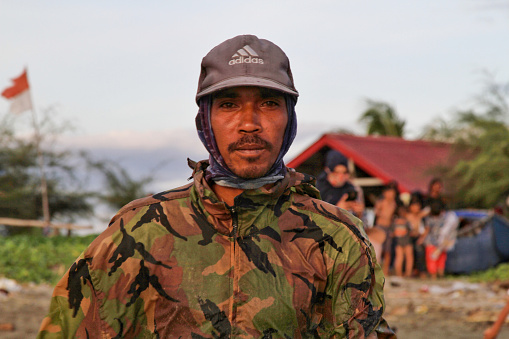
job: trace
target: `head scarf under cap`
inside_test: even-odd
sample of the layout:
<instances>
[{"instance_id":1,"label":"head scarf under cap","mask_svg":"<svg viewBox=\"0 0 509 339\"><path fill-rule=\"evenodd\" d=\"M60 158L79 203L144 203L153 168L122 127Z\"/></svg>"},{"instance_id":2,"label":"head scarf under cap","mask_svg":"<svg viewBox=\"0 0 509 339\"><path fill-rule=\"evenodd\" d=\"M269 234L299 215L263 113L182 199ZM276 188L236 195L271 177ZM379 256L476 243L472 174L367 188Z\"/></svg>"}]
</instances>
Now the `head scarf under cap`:
<instances>
[{"instance_id":1,"label":"head scarf under cap","mask_svg":"<svg viewBox=\"0 0 509 339\"><path fill-rule=\"evenodd\" d=\"M268 172L263 177L252 179L244 179L231 172L220 153L216 143L214 134L211 125L210 114L210 110L212 99L211 95L207 95L199 99L199 109L195 120L198 133L200 139L209 153L209 159L210 165L207 169L206 180L212 180L218 185L243 189L255 189L282 179L286 173L286 169L283 158L289 149L296 135L297 127L297 122L295 109L296 97L284 93L287 108L288 120L281 148L278 157Z\"/></svg>"}]
</instances>

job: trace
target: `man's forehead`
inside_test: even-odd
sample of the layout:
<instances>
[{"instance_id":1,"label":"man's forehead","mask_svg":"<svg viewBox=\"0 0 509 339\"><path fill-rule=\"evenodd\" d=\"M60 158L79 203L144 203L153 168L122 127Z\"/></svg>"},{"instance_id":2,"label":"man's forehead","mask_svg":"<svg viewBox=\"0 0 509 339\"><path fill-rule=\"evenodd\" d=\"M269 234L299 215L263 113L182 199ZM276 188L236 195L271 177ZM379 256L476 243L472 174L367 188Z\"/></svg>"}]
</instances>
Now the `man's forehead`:
<instances>
[{"instance_id":1,"label":"man's forehead","mask_svg":"<svg viewBox=\"0 0 509 339\"><path fill-rule=\"evenodd\" d=\"M243 86L241 87L233 87L221 90L213 93L212 96L213 99L222 98L235 98L239 97L242 89L252 89L259 92L257 93L263 98L280 97L284 97L284 93L280 91L269 88L264 87L250 86Z\"/></svg>"}]
</instances>

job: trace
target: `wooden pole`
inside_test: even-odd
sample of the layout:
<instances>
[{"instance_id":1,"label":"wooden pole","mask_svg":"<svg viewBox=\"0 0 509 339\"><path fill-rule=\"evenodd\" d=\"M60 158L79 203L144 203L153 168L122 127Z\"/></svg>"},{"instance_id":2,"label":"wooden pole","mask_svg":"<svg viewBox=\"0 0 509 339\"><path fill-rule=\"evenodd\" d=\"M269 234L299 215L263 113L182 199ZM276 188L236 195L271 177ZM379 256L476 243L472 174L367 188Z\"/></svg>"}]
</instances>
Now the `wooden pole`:
<instances>
[{"instance_id":1,"label":"wooden pole","mask_svg":"<svg viewBox=\"0 0 509 339\"><path fill-rule=\"evenodd\" d=\"M93 229L93 226L89 225L83 226L85 225L80 225L69 223L51 223L48 225L45 221L37 220L28 220L22 219L8 218L0 217L0 224L3 225L13 226L26 227L37 227L44 228L49 226L53 228L72 229Z\"/></svg>"},{"instance_id":2,"label":"wooden pole","mask_svg":"<svg viewBox=\"0 0 509 339\"><path fill-rule=\"evenodd\" d=\"M49 225L50 221L50 215L48 193L47 184L45 172L45 168L44 159L40 146L41 137L37 120L36 119L35 112L32 108L32 113L33 118L34 128L36 132L36 148L37 152L38 164L40 170L41 180L41 189L42 201L43 217L44 221Z\"/></svg>"},{"instance_id":3,"label":"wooden pole","mask_svg":"<svg viewBox=\"0 0 509 339\"><path fill-rule=\"evenodd\" d=\"M31 91L30 92L30 96L32 117L32 121L35 133L35 139L37 155L37 160L40 172L41 178L41 188L42 202L43 218L48 227L50 224L50 214L48 194L47 183L45 173L45 168L44 157L40 146L41 138L39 124L37 117L34 103ZM28 76L28 70L27 72L27 78Z\"/></svg>"}]
</instances>

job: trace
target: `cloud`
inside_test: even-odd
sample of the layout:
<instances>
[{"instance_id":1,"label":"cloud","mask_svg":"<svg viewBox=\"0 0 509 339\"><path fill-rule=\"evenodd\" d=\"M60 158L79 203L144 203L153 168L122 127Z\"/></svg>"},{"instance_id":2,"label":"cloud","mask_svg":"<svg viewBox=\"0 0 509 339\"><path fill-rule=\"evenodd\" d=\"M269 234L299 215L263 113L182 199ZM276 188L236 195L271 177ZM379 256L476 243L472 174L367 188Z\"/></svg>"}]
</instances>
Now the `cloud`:
<instances>
[{"instance_id":1,"label":"cloud","mask_svg":"<svg viewBox=\"0 0 509 339\"><path fill-rule=\"evenodd\" d=\"M194 154L204 149L199 139L195 130L190 128L188 129L182 128L174 129L169 128L167 129L144 131L130 130L111 130L103 133L74 135L62 137L62 143L73 148L81 148L132 150L175 149L183 153L189 152Z\"/></svg>"}]
</instances>

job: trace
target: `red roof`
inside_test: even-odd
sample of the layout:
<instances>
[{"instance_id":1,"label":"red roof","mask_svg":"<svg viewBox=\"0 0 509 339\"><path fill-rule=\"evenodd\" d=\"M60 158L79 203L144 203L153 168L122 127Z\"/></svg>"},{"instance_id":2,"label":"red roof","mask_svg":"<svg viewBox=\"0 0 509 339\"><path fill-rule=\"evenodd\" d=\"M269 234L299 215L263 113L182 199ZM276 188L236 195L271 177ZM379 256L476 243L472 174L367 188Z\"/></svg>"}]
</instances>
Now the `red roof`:
<instances>
[{"instance_id":1,"label":"red roof","mask_svg":"<svg viewBox=\"0 0 509 339\"><path fill-rule=\"evenodd\" d=\"M433 175L430 171L435 167L441 165L451 165L450 159L452 144L425 141L421 140L412 141L394 137L368 136L358 136L343 134L324 134L321 138L286 165L297 169L316 153L326 147L337 150L353 160L355 166L361 169L369 175L380 179L385 183L395 179L398 183L401 192L410 192L416 190L427 191L427 186Z\"/></svg>"}]
</instances>

